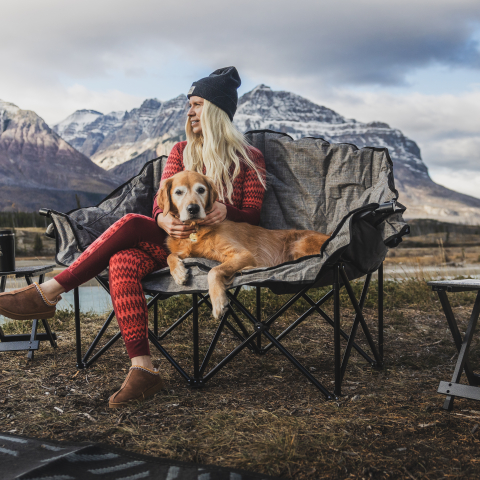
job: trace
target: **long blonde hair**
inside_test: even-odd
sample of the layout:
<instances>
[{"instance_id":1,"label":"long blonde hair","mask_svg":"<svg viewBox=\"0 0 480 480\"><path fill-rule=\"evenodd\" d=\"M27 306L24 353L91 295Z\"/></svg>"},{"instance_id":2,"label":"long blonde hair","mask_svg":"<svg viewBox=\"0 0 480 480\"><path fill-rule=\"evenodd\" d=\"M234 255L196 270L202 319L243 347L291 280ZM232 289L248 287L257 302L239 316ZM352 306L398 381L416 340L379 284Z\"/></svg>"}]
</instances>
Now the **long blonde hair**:
<instances>
[{"instance_id":1,"label":"long blonde hair","mask_svg":"<svg viewBox=\"0 0 480 480\"><path fill-rule=\"evenodd\" d=\"M226 198L232 202L233 182L240 172L240 162L244 162L247 166L255 171L262 185L266 187L265 181L257 166L249 157L248 149L249 145L243 134L236 129L226 113L205 98L201 116L202 134L193 133L190 119L187 118L185 129L186 130L187 144L183 153L183 162L186 170L202 173L205 166L205 174L212 179L222 201ZM229 175L233 163L234 167L233 174Z\"/></svg>"}]
</instances>

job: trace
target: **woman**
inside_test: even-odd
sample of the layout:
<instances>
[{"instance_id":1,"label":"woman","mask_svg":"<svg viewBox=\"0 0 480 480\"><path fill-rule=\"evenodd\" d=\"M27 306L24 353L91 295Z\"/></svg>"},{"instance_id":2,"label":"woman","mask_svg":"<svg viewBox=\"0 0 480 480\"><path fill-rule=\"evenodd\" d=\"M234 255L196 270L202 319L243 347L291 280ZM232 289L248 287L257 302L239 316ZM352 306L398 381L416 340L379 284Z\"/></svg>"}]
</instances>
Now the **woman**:
<instances>
[{"instance_id":1,"label":"woman","mask_svg":"<svg viewBox=\"0 0 480 480\"><path fill-rule=\"evenodd\" d=\"M194 228L184 224L171 215L163 216L154 197L153 218L132 214L125 215L101 235L69 268L40 286L36 284L17 290L0 294L0 313L13 319L49 318L53 316L61 294L79 286L100 273L109 265L110 292L116 316L132 365L123 386L108 400L110 408L123 407L134 401L150 397L163 387L162 379L152 364L148 340L148 312L141 281L147 274L166 266L167 251L165 245L166 234L178 238L187 238ZM219 223L227 218L232 221L258 224L265 187L265 163L260 151L248 145L244 137L232 124L238 101L237 90L241 83L236 67L227 67L215 71L211 75L193 83L188 94L190 108L187 114L186 131L187 141L176 144L170 154L162 176L162 182L182 170L198 171L212 178L221 196L203 221L207 225Z\"/></svg>"}]
</instances>

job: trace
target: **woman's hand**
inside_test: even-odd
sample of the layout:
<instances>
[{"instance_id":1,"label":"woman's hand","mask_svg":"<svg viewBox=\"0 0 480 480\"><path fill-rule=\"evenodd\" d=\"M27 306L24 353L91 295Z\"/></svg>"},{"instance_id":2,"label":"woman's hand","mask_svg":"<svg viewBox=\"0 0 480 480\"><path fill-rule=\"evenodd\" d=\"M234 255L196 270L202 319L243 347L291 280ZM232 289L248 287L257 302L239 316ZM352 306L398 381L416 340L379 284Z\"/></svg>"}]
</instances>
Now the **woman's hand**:
<instances>
[{"instance_id":1,"label":"woman's hand","mask_svg":"<svg viewBox=\"0 0 480 480\"><path fill-rule=\"evenodd\" d=\"M174 238L183 239L188 238L191 233L195 232L195 227L188 225L186 225L172 215L168 213L165 217L161 212L157 217L157 225L165 231L169 235Z\"/></svg>"},{"instance_id":2,"label":"woman's hand","mask_svg":"<svg viewBox=\"0 0 480 480\"><path fill-rule=\"evenodd\" d=\"M226 219L227 213L227 208L223 203L215 202L211 211L210 211L202 222L199 222L199 224L204 226L207 225L212 225L220 223Z\"/></svg>"}]
</instances>

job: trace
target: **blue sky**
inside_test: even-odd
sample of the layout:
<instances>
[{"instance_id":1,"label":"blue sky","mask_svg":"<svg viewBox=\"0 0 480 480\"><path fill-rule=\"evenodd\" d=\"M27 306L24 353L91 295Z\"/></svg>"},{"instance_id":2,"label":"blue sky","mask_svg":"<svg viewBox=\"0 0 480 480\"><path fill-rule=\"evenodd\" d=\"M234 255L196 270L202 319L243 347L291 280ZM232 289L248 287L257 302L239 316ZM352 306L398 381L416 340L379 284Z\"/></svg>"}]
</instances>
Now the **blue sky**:
<instances>
[{"instance_id":1,"label":"blue sky","mask_svg":"<svg viewBox=\"0 0 480 480\"><path fill-rule=\"evenodd\" d=\"M76 3L57 0L19 0L2 7L2 41L0 45L0 98L36 112L52 126L79 108L90 108L104 112L134 108L147 98L168 99L185 92L193 81L222 66L236 65L242 76L241 95L261 82L277 90L289 90L335 110L343 115L363 121L380 120L398 128L419 144L424 159L434 180L464 193L480 197L480 2L476 0L297 0L294 4L283 0L244 0L241 4L214 0L203 0L200 9L198 1L186 0L168 3L149 0L85 1Z\"/></svg>"}]
</instances>

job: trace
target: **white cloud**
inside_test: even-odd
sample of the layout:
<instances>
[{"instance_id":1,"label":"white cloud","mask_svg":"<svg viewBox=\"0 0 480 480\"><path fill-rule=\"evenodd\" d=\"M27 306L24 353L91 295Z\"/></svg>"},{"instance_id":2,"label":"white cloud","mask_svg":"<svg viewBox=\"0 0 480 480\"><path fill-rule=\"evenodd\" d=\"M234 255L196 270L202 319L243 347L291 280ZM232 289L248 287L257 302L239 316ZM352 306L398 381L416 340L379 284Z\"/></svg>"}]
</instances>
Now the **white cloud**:
<instances>
[{"instance_id":1,"label":"white cloud","mask_svg":"<svg viewBox=\"0 0 480 480\"><path fill-rule=\"evenodd\" d=\"M235 65L250 82L264 83L303 95L346 116L365 121L380 120L400 129L419 144L425 161L432 171L440 169L480 171L480 89L473 86L463 93L437 95L414 92L407 82L414 72L437 65L479 72L480 68L480 2L476 0L347 0L340 2L321 0L298 0L293 4L284 0L244 0L241 6L218 0L203 0L201 9L197 0L174 2L112 0L72 2L61 0L19 0L2 5L2 41L0 45L0 98L36 112L52 125L79 108L90 108L104 112L129 109L139 105L147 97L170 98L186 90L191 81L221 66ZM396 93L392 86L400 86Z\"/></svg>"},{"instance_id":2,"label":"white cloud","mask_svg":"<svg viewBox=\"0 0 480 480\"><path fill-rule=\"evenodd\" d=\"M453 190L469 195L480 198L480 171L475 171L463 170L453 171L447 168L441 169L432 169L430 172L432 179L437 183Z\"/></svg>"},{"instance_id":3,"label":"white cloud","mask_svg":"<svg viewBox=\"0 0 480 480\"><path fill-rule=\"evenodd\" d=\"M15 104L21 109L34 111L44 119L48 125L52 126L62 120L75 111L81 109L91 109L106 113L113 111L129 110L139 106L145 98L125 93L114 89L103 92L90 90L78 83L66 88L61 85L49 87L40 87L20 88L16 85L1 89L1 99Z\"/></svg>"},{"instance_id":4,"label":"white cloud","mask_svg":"<svg viewBox=\"0 0 480 480\"><path fill-rule=\"evenodd\" d=\"M80 84L76 84L66 89L66 98L59 109L56 117L62 117L63 118L77 109L85 108L85 107L97 110L103 113L108 113L112 111L125 110L129 110L139 106L146 99L133 95L129 95L117 90L110 90L106 92L99 92L90 90ZM66 116L65 113L68 112Z\"/></svg>"},{"instance_id":5,"label":"white cloud","mask_svg":"<svg viewBox=\"0 0 480 480\"><path fill-rule=\"evenodd\" d=\"M3 66L7 60L37 77L44 70L77 78L106 75L113 69L139 68L176 49L204 64L214 67L235 64L250 76L271 74L280 78L292 73L299 76L321 79L330 83L357 84L401 84L412 69L421 68L434 62L480 68L480 53L474 36L480 20L480 6L478 0L347 0L340 2L321 0L298 0L293 4L284 0L243 0L241 7L219 0L203 0L200 9L198 1L162 2L151 0L116 0L69 2L62 0L19 0L2 7L2 39L9 39L0 45L0 56ZM155 50L155 58L150 58L144 53Z\"/></svg>"}]
</instances>

